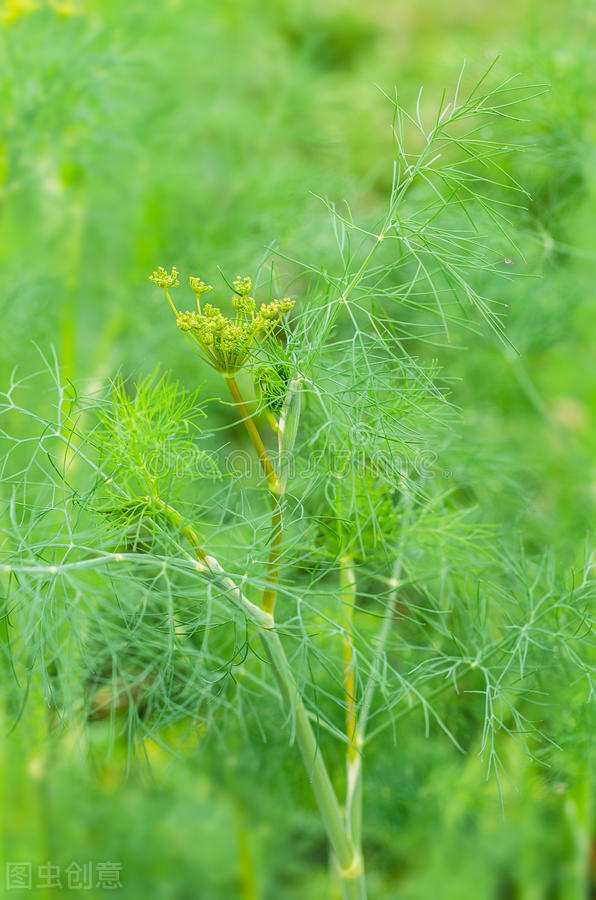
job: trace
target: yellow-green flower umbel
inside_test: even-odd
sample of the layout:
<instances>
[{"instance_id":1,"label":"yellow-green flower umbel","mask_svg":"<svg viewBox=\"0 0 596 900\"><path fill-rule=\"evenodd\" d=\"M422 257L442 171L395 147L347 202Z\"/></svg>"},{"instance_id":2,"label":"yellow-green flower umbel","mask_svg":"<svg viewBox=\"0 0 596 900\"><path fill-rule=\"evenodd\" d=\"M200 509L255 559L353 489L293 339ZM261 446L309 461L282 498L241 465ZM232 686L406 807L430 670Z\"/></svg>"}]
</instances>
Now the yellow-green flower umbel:
<instances>
[{"instance_id":1,"label":"yellow-green flower umbel","mask_svg":"<svg viewBox=\"0 0 596 900\"><path fill-rule=\"evenodd\" d=\"M165 268L159 266L148 279L159 287L165 289L172 286L179 286L178 273L176 267L172 267L170 275Z\"/></svg>"},{"instance_id":2,"label":"yellow-green flower umbel","mask_svg":"<svg viewBox=\"0 0 596 900\"><path fill-rule=\"evenodd\" d=\"M193 291L198 298L209 291L213 290L213 287L210 285L206 285L200 278L191 276L189 279L190 286Z\"/></svg>"},{"instance_id":3,"label":"yellow-green flower umbel","mask_svg":"<svg viewBox=\"0 0 596 900\"><path fill-rule=\"evenodd\" d=\"M177 324L194 351L213 368L230 377L240 370L254 350L273 332L283 316L293 308L295 302L288 298L274 300L257 308L254 298L250 294L252 283L251 278L238 276L233 282L234 293L232 303L235 310L234 318L225 317L220 310L208 303L201 307L201 296L212 290L212 286L205 284L199 277L190 277L189 282L197 300L197 311L178 312L169 295L168 288L178 284L178 274L175 268L169 274L160 266L149 279L164 290L170 304L176 315Z\"/></svg>"}]
</instances>

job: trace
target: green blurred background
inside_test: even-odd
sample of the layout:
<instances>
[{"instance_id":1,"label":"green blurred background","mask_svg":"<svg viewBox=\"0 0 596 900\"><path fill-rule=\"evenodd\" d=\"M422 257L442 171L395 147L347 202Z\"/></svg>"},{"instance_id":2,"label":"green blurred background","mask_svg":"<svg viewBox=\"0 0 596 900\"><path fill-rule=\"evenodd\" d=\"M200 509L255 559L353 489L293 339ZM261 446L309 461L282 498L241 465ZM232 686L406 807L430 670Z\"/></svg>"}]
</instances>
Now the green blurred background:
<instances>
[{"instance_id":1,"label":"green blurred background","mask_svg":"<svg viewBox=\"0 0 596 900\"><path fill-rule=\"evenodd\" d=\"M272 241L293 257L322 265L333 255L333 233L319 193L368 216L382 208L392 170L391 108L378 88L398 90L404 105L415 103L420 83L431 98L455 83L464 58L479 71L499 55L502 77L520 71L525 82L551 85L549 91L531 102L521 137L527 148L514 170L533 198L517 223L523 257L512 261L520 277L503 286L508 333L519 354L507 352L494 339L465 334L466 353L445 350L441 358L462 411L462 435L472 432L485 460L500 460L480 499L495 520L517 531L528 552L550 548L560 566L579 565L592 529L595 507L596 317L594 313L594 6L582 2L389 0L296 2L281 0L41 2L4 2L0 27L0 241L2 332L0 370L4 390L15 367L24 375L42 369L53 345L65 376L82 383L171 367L189 387L200 377L147 274L159 263L215 281L218 266L229 275L254 271ZM328 897L327 848L308 789L284 734L270 736L265 774L260 734L227 736L225 746L194 747L183 759L148 745L151 767L128 759L125 743L107 752L99 722L92 749L75 733L50 742L43 701L29 704L17 728L5 709L0 748L4 861L120 862L123 897L162 900ZM463 757L442 737L425 738L420 719L406 718L397 746L387 734L371 751L365 809L372 898L521 898L579 898L567 890L573 866L590 865L591 817L590 734L579 735L547 772L527 760L512 742L506 753L504 808L479 756ZM502 477L504 459L523 481L529 500L520 510L515 481ZM562 710L558 733L565 735L567 710Z\"/></svg>"}]
</instances>

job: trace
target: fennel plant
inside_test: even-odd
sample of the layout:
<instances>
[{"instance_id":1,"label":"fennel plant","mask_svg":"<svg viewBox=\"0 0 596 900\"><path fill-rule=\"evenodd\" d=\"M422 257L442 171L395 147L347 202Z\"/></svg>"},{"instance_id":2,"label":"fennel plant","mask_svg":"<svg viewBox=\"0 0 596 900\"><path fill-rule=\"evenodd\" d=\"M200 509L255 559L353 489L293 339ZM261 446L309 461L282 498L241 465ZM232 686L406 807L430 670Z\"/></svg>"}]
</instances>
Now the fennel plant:
<instances>
[{"instance_id":1,"label":"fennel plant","mask_svg":"<svg viewBox=\"0 0 596 900\"><path fill-rule=\"evenodd\" d=\"M493 332L507 343L502 307L488 292L507 271L514 242L509 213L523 205L524 192L511 176L507 160L517 147L495 135L517 120L519 103L533 94L512 79L487 89L491 70L465 92L463 72L450 101L445 93L431 116L421 93L412 116L392 97L394 163L386 209L381 221L361 224L351 210L329 205L338 251L334 269L297 261L272 248L253 276L233 279L219 307L206 302L212 286L191 275L196 308L187 311L177 269L156 268L150 280L166 294L182 337L197 356L196 383L209 368L220 376L221 394L211 399L204 389L185 390L171 373L115 381L110 392L82 393L63 381L57 361L51 362L54 415L34 413L21 398L30 382L15 378L1 400L6 451L2 478L12 489L5 527L6 641L13 667L43 691L61 726L76 730L102 716L135 748L152 739L183 749L194 734L202 742L228 718L257 728L260 704L281 704L279 723L299 752L329 843L333 878L346 899L366 897L366 748L387 728L399 739L399 718L420 709L427 730L438 728L464 752L468 751L441 712L441 695L452 690L483 711L478 748L494 778L500 778L499 740L513 737L531 757L541 739L534 698L557 679L582 678L589 693L594 669L590 655L591 561L575 583L556 580L548 563L517 556L458 489L457 411L450 402L449 374L429 358L428 346L441 348L464 329ZM249 442L232 450L219 438L221 406ZM27 440L31 447L26 467L13 463L13 450Z\"/></svg>"}]
</instances>

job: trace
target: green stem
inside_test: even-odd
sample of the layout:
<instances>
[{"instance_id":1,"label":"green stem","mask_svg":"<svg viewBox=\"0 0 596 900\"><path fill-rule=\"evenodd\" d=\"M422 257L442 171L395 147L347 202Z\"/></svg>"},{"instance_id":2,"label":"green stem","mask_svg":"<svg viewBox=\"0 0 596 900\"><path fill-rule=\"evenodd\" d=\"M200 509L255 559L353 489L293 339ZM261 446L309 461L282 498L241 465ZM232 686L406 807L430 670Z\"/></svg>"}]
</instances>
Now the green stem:
<instances>
[{"instance_id":1,"label":"green stem","mask_svg":"<svg viewBox=\"0 0 596 900\"><path fill-rule=\"evenodd\" d=\"M244 809L239 802L235 802L234 807L236 822L236 835L238 847L239 857L241 892L242 900L258 900L257 880L250 843L250 832L245 819Z\"/></svg>"},{"instance_id":2,"label":"green stem","mask_svg":"<svg viewBox=\"0 0 596 900\"><path fill-rule=\"evenodd\" d=\"M173 507L163 501L156 493L152 493L151 500L155 507L160 510L172 526L178 529L188 542L192 548L199 561L204 563L206 559L206 555L201 542L197 534L180 513Z\"/></svg>"},{"instance_id":3,"label":"green stem","mask_svg":"<svg viewBox=\"0 0 596 900\"><path fill-rule=\"evenodd\" d=\"M565 878L560 900L585 900L589 895L591 835L591 790L592 784L589 760L587 760L577 784L572 787L564 798L563 810L570 843L570 851L565 867Z\"/></svg>"},{"instance_id":4,"label":"green stem","mask_svg":"<svg viewBox=\"0 0 596 900\"><path fill-rule=\"evenodd\" d=\"M236 587L231 580L224 577L216 560L204 554L200 561L234 601L240 605L258 628L260 638L277 684L283 708L293 723L297 742L332 850L336 860L344 900L366 900L366 889L362 857L359 847L355 846L345 822L319 746L285 652L274 626L273 612L279 575L283 530L282 500L283 488L272 466L256 426L245 404L235 379L227 376L227 383L261 463L272 497L272 535L268 569L268 582L260 609L254 606ZM355 728L356 720L354 707L353 722Z\"/></svg>"},{"instance_id":5,"label":"green stem","mask_svg":"<svg viewBox=\"0 0 596 900\"><path fill-rule=\"evenodd\" d=\"M399 555L394 565L390 583L393 590L393 594L386 605L376 643L375 661L369 675L364 693L363 700L357 727L357 740L360 745L364 744L368 719L385 650L394 618L398 597L399 578L401 570L401 560Z\"/></svg>"},{"instance_id":6,"label":"green stem","mask_svg":"<svg viewBox=\"0 0 596 900\"><path fill-rule=\"evenodd\" d=\"M357 851L362 859L363 761L362 757L366 734L366 726L372 703L380 666L393 620L397 596L398 578L400 570L400 559L396 560L391 581L395 592L385 610L377 643L375 662L365 687L360 715L356 718L355 691L353 672L354 663L351 631L355 598L355 583L351 560L343 558L341 562L340 577L341 595L349 622L349 635L344 644L344 668L348 659L351 672L351 680L346 682L346 716L348 744L347 753L346 820L348 833Z\"/></svg>"},{"instance_id":7,"label":"green stem","mask_svg":"<svg viewBox=\"0 0 596 900\"><path fill-rule=\"evenodd\" d=\"M267 572L267 585L264 591L261 605L264 611L273 614L275 606L280 573L283 538L283 512L282 497L272 493L272 512L270 549Z\"/></svg>"},{"instance_id":8,"label":"green stem","mask_svg":"<svg viewBox=\"0 0 596 900\"><path fill-rule=\"evenodd\" d=\"M399 186L392 198L388 211L376 240L356 272L349 281L339 298L333 302L333 307L328 310L328 317L323 331L318 337L318 343L323 344L331 331L342 307L346 303L349 296L358 285L364 276L380 245L384 241L391 226L393 217L412 180Z\"/></svg>"},{"instance_id":9,"label":"green stem","mask_svg":"<svg viewBox=\"0 0 596 900\"><path fill-rule=\"evenodd\" d=\"M357 753L354 743L356 728L357 714L355 692L355 658L352 634L355 596L355 580L352 557L345 556L341 558L339 575L340 579L340 600L346 624L342 634L342 644L345 712L346 735L348 739L348 760L354 757Z\"/></svg>"},{"instance_id":10,"label":"green stem","mask_svg":"<svg viewBox=\"0 0 596 900\"><path fill-rule=\"evenodd\" d=\"M267 483L270 492L272 505L272 513L270 539L270 549L267 570L267 583L264 591L261 605L263 610L269 614L273 614L277 596L277 588L280 573L283 535L283 517L282 488L278 476L274 470L257 428L251 415L246 406L236 381L233 377L227 376L226 381L260 461Z\"/></svg>"},{"instance_id":11,"label":"green stem","mask_svg":"<svg viewBox=\"0 0 596 900\"><path fill-rule=\"evenodd\" d=\"M242 417L242 421L246 429L250 439L256 451L264 473L266 477L269 488L272 493L276 493L278 489L278 479L253 419L244 402L235 378L231 376L226 376L226 382L238 409Z\"/></svg>"},{"instance_id":12,"label":"green stem","mask_svg":"<svg viewBox=\"0 0 596 900\"><path fill-rule=\"evenodd\" d=\"M366 891L361 857L348 836L341 811L327 769L289 663L278 634L274 629L274 621L272 616L250 602L231 580L224 575L218 562L212 556L206 556L204 565L199 563L202 575L214 581L227 596L243 611L256 627L277 684L283 708L293 722L298 745L332 850L336 858L344 897L348 900L365 900Z\"/></svg>"},{"instance_id":13,"label":"green stem","mask_svg":"<svg viewBox=\"0 0 596 900\"><path fill-rule=\"evenodd\" d=\"M366 893L363 868L361 856L348 836L341 811L324 760L313 731L302 699L278 634L272 630L260 628L260 637L279 689L283 707L288 715L293 717L296 738L327 835L338 865L338 869L343 895L346 900L364 900Z\"/></svg>"},{"instance_id":14,"label":"green stem","mask_svg":"<svg viewBox=\"0 0 596 900\"><path fill-rule=\"evenodd\" d=\"M340 598L346 623L342 638L344 685L344 694L347 744L346 755L346 775L347 779L345 813L347 831L357 850L362 858L361 838L362 826L362 768L361 745L359 738L357 714L355 667L356 662L353 643L353 621L356 589L352 557L344 556L340 561Z\"/></svg>"}]
</instances>

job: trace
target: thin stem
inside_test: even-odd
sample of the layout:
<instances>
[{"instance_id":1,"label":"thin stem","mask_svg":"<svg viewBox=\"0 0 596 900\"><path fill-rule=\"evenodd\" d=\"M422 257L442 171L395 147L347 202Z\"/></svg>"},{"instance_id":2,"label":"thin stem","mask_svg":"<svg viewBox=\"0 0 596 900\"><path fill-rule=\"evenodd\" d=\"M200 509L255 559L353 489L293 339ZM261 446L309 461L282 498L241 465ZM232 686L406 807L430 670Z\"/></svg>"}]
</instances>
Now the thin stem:
<instances>
[{"instance_id":1,"label":"thin stem","mask_svg":"<svg viewBox=\"0 0 596 900\"><path fill-rule=\"evenodd\" d=\"M365 741L367 721L371 708L381 663L390 632L398 599L397 592L401 561L400 554L394 566L391 581L394 593L385 609L376 647L375 662L367 680L360 714L357 718L353 681L351 683L351 701L348 695L349 682L345 683L347 735L349 740L347 756L346 819L348 834L362 858L362 816L363 794L362 790L363 772L363 764L362 755ZM346 614L350 616L350 630L348 644L353 679L353 647L351 636L351 627L355 597L355 583L350 559L348 568L343 558L340 576ZM345 594L349 589L351 596ZM344 661L347 653L344 649Z\"/></svg>"},{"instance_id":2,"label":"thin stem","mask_svg":"<svg viewBox=\"0 0 596 900\"><path fill-rule=\"evenodd\" d=\"M361 839L362 829L362 768L361 747L358 731L355 673L356 660L353 642L353 621L356 590L353 560L348 555L340 559L340 597L346 622L346 626L342 634L342 643L345 715L347 744L346 753L346 792L345 813L347 832L362 859Z\"/></svg>"},{"instance_id":3,"label":"thin stem","mask_svg":"<svg viewBox=\"0 0 596 900\"><path fill-rule=\"evenodd\" d=\"M236 838L238 847L241 889L241 894L242 900L258 900L257 882L255 868L250 843L250 830L246 822L244 810L239 802L234 802L234 808L236 820Z\"/></svg>"},{"instance_id":4,"label":"thin stem","mask_svg":"<svg viewBox=\"0 0 596 900\"><path fill-rule=\"evenodd\" d=\"M269 409L266 413L267 420L273 432L277 435L279 435L280 428L279 427L279 423L273 414Z\"/></svg>"},{"instance_id":5,"label":"thin stem","mask_svg":"<svg viewBox=\"0 0 596 900\"><path fill-rule=\"evenodd\" d=\"M272 509L271 538L267 574L267 585L263 594L262 609L273 615L277 593L277 585L279 581L283 540L283 501L279 495L272 493Z\"/></svg>"},{"instance_id":6,"label":"thin stem","mask_svg":"<svg viewBox=\"0 0 596 900\"><path fill-rule=\"evenodd\" d=\"M258 456L270 490L274 493L278 491L278 479L269 459L268 455L253 419L245 404L234 376L226 376L226 381L231 394L242 416L242 420Z\"/></svg>"},{"instance_id":7,"label":"thin stem","mask_svg":"<svg viewBox=\"0 0 596 900\"><path fill-rule=\"evenodd\" d=\"M363 746L366 735L366 729L383 657L393 621L398 601L399 578L401 570L401 560L399 556L395 563L390 583L393 589L393 593L385 608L376 644L375 661L369 675L363 697L363 701L357 726L357 739Z\"/></svg>"},{"instance_id":8,"label":"thin stem","mask_svg":"<svg viewBox=\"0 0 596 900\"><path fill-rule=\"evenodd\" d=\"M353 759L357 752L353 742L355 736L357 721L357 716L355 692L355 658L352 633L355 595L355 584L353 562L350 557L343 557L340 561L340 598L347 627L342 631L342 645L346 731L346 735L348 739L348 760Z\"/></svg>"},{"instance_id":9,"label":"thin stem","mask_svg":"<svg viewBox=\"0 0 596 900\"><path fill-rule=\"evenodd\" d=\"M154 504L165 516L170 523L179 530L189 543L197 559L196 568L200 574L218 587L239 608L258 626L269 628L274 626L273 616L251 602L225 573L218 560L206 553L196 532L192 527L176 509L162 500L153 488L151 499ZM151 485L151 479L147 482Z\"/></svg>"},{"instance_id":10,"label":"thin stem","mask_svg":"<svg viewBox=\"0 0 596 900\"><path fill-rule=\"evenodd\" d=\"M477 670L493 657L502 652L507 645L507 639L505 638L493 645L485 652L479 651L475 658L466 660L467 667L466 671ZM394 725L397 720L408 716L417 706L413 703L394 712L372 731L365 735L366 744L388 728ZM424 696L420 695L420 700L428 708L430 702L452 688L452 680L444 679L440 684ZM390 624L397 606L397 597L386 609L382 631L386 625L386 635L388 636ZM377 663L370 677L375 679L371 684L371 690L370 694L371 700L374 693L374 685L378 671L379 656L377 658ZM551 611L549 607L540 614L534 617L534 625ZM381 632L378 646L381 646L382 634ZM363 712L366 705L363 703Z\"/></svg>"},{"instance_id":11,"label":"thin stem","mask_svg":"<svg viewBox=\"0 0 596 900\"><path fill-rule=\"evenodd\" d=\"M408 188L409 183L405 183L392 199L380 232L376 237L374 244L365 257L362 263L343 291L341 296L333 303L333 308L328 308L328 316L324 332L319 337L319 341L323 343L331 331L342 307L347 303L347 298L358 285L364 276L380 245L386 237L390 227L397 208Z\"/></svg>"},{"instance_id":12,"label":"thin stem","mask_svg":"<svg viewBox=\"0 0 596 900\"><path fill-rule=\"evenodd\" d=\"M150 492L150 497L155 506L162 512L173 526L179 529L193 549L200 562L204 563L206 558L205 552L203 551L200 539L192 527L187 523L182 515L175 509L161 499L158 494L154 480L148 471L143 459L134 446L133 451L138 461L141 470L143 474L143 478Z\"/></svg>"},{"instance_id":13,"label":"thin stem","mask_svg":"<svg viewBox=\"0 0 596 900\"><path fill-rule=\"evenodd\" d=\"M194 354L211 368L217 371L219 370L214 358L212 354L207 352L200 344L197 344L196 340L191 340L186 332L182 333L189 347ZM200 349L196 349L198 345Z\"/></svg>"},{"instance_id":14,"label":"thin stem","mask_svg":"<svg viewBox=\"0 0 596 900\"><path fill-rule=\"evenodd\" d=\"M152 500L155 506L160 509L171 524L179 530L186 539L192 548L199 561L205 563L207 558L199 537L192 527L185 521L183 516L174 508L162 500L154 493Z\"/></svg>"},{"instance_id":15,"label":"thin stem","mask_svg":"<svg viewBox=\"0 0 596 900\"><path fill-rule=\"evenodd\" d=\"M272 508L270 549L267 570L267 582L263 595L261 606L264 611L273 615L277 594L277 586L279 581L283 539L283 509L282 490L278 477L273 468L255 423L245 404L236 381L233 377L226 377L226 381L233 398L243 418L243 422L259 458L271 495Z\"/></svg>"},{"instance_id":16,"label":"thin stem","mask_svg":"<svg viewBox=\"0 0 596 900\"><path fill-rule=\"evenodd\" d=\"M172 300L169 292L167 288L165 286L164 288L164 292L170 306L177 317L179 316L179 313Z\"/></svg>"}]
</instances>

